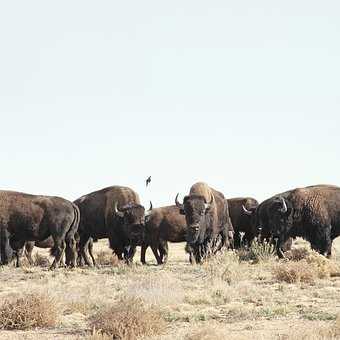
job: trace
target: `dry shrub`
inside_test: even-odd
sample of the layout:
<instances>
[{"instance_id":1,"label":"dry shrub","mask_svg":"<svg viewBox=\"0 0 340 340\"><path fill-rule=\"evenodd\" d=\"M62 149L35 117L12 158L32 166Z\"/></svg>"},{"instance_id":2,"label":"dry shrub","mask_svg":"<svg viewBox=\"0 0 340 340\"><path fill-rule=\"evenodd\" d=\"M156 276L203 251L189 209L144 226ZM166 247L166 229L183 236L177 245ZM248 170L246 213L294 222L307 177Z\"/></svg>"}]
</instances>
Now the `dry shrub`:
<instances>
[{"instance_id":1,"label":"dry shrub","mask_svg":"<svg viewBox=\"0 0 340 340\"><path fill-rule=\"evenodd\" d=\"M206 325L206 326L200 328L200 329L196 330L191 333L186 335L185 340L210 340L223 339L227 338L227 333L217 327L221 327L217 325Z\"/></svg>"},{"instance_id":2,"label":"dry shrub","mask_svg":"<svg viewBox=\"0 0 340 340\"><path fill-rule=\"evenodd\" d=\"M239 259L235 252L227 251L223 251L213 256L209 257L202 266L202 268L208 277L212 279L218 279L231 284L240 280L243 276L243 272L240 266Z\"/></svg>"},{"instance_id":3,"label":"dry shrub","mask_svg":"<svg viewBox=\"0 0 340 340\"><path fill-rule=\"evenodd\" d=\"M117 266L119 263L118 257L111 252L107 251L99 251L96 256L96 261L98 265L103 266Z\"/></svg>"},{"instance_id":4,"label":"dry shrub","mask_svg":"<svg viewBox=\"0 0 340 340\"><path fill-rule=\"evenodd\" d=\"M261 242L259 241L255 238L252 242L250 247L249 248L245 248L243 247L237 251L240 260L243 261L251 261L254 263L256 263L268 261L274 258L276 254L275 245L270 242L265 241Z\"/></svg>"},{"instance_id":5,"label":"dry shrub","mask_svg":"<svg viewBox=\"0 0 340 340\"><path fill-rule=\"evenodd\" d=\"M124 299L113 306L105 308L96 313L90 320L91 326L98 330L103 334L110 335L113 339L130 340L143 336L151 336L160 334L165 328L166 324L159 311L154 307L147 308L140 299L132 298Z\"/></svg>"},{"instance_id":6,"label":"dry shrub","mask_svg":"<svg viewBox=\"0 0 340 340\"><path fill-rule=\"evenodd\" d=\"M294 283L304 282L305 283L314 283L317 277L317 272L315 267L309 264L308 264L306 260L302 260L298 262L291 262L279 263L274 269L274 275L276 279L281 282Z\"/></svg>"},{"instance_id":7,"label":"dry shrub","mask_svg":"<svg viewBox=\"0 0 340 340\"><path fill-rule=\"evenodd\" d=\"M46 267L50 267L50 262L48 258L48 257L42 255L37 252L36 252L33 259L34 263L35 266Z\"/></svg>"},{"instance_id":8,"label":"dry shrub","mask_svg":"<svg viewBox=\"0 0 340 340\"><path fill-rule=\"evenodd\" d=\"M332 276L338 276L340 273L339 265L316 252L310 249L302 247L303 248L295 248L288 252L287 256L292 262L279 263L274 269L274 274L277 280L292 283L299 282L314 283L316 279L321 279L328 278Z\"/></svg>"},{"instance_id":9,"label":"dry shrub","mask_svg":"<svg viewBox=\"0 0 340 340\"><path fill-rule=\"evenodd\" d=\"M39 327L43 328L55 326L57 321L57 311L55 302L46 295L37 295L29 294L31 295L24 296L15 300L5 300L0 307L0 329L15 330L25 330Z\"/></svg>"}]
</instances>

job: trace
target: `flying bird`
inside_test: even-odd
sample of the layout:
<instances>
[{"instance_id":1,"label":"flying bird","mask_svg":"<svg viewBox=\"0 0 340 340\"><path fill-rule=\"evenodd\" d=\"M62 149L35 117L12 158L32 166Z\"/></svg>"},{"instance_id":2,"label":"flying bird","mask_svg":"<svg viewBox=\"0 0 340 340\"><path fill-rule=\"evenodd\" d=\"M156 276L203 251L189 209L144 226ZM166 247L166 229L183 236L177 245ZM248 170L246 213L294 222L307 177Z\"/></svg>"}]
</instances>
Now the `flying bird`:
<instances>
[{"instance_id":1,"label":"flying bird","mask_svg":"<svg viewBox=\"0 0 340 340\"><path fill-rule=\"evenodd\" d=\"M146 188L151 182L151 176L149 176L146 180Z\"/></svg>"}]
</instances>

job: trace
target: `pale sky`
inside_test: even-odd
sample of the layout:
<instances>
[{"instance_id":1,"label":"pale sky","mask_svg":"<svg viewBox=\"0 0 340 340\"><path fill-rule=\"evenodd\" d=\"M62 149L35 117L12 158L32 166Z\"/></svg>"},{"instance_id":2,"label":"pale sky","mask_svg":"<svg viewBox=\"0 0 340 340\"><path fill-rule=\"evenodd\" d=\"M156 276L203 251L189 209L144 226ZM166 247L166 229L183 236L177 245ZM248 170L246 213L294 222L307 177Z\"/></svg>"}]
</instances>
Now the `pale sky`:
<instances>
[{"instance_id":1,"label":"pale sky","mask_svg":"<svg viewBox=\"0 0 340 340\"><path fill-rule=\"evenodd\" d=\"M126 185L137 191L145 205L151 198L155 206L172 204L177 191L183 197L195 181L204 181L224 193L226 197L253 196L260 201L276 193L299 186L323 183L340 185L340 1L238 1L82 1L0 1L0 67L1 167L0 188L39 194L56 195L73 200L86 193L111 185ZM145 180L151 174L153 179L150 188L145 189Z\"/></svg>"}]
</instances>

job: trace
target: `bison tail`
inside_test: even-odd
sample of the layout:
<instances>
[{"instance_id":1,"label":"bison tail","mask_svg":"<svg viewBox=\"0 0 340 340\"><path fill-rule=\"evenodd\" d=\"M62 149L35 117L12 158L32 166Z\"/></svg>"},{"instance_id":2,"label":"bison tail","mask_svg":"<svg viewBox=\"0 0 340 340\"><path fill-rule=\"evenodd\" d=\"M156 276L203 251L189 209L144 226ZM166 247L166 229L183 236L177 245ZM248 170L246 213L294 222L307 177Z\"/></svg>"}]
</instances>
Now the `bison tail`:
<instances>
[{"instance_id":1,"label":"bison tail","mask_svg":"<svg viewBox=\"0 0 340 340\"><path fill-rule=\"evenodd\" d=\"M80 221L80 212L78 206L76 204L72 203L72 205L74 209L74 219L70 227L68 233L67 231L67 236L69 235L73 237L78 230L79 225Z\"/></svg>"}]
</instances>

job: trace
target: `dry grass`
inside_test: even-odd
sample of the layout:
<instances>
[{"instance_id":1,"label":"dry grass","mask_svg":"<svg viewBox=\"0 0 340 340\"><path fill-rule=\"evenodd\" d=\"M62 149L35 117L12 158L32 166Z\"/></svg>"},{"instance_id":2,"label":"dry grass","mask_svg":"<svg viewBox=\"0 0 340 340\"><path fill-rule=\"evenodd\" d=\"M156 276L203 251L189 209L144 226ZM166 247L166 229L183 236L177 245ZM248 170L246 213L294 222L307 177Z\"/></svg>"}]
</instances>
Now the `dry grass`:
<instances>
[{"instance_id":1,"label":"dry grass","mask_svg":"<svg viewBox=\"0 0 340 340\"><path fill-rule=\"evenodd\" d=\"M227 251L223 251L207 259L202 266L202 268L208 278L213 280L216 279L221 280L229 284L237 282L243 278L243 274L239 264L239 258L235 252Z\"/></svg>"},{"instance_id":2,"label":"dry grass","mask_svg":"<svg viewBox=\"0 0 340 340\"><path fill-rule=\"evenodd\" d=\"M131 299L124 299L112 306L103 309L96 313L91 319L91 326L98 330L103 334L109 335L113 337L113 339L128 340L132 340L142 336L150 336L157 335L163 332L166 326L166 324L160 313L155 306L147 308L140 299Z\"/></svg>"},{"instance_id":3,"label":"dry grass","mask_svg":"<svg viewBox=\"0 0 340 340\"><path fill-rule=\"evenodd\" d=\"M275 257L257 261L240 261L239 252L223 252L211 258L202 265L190 265L184 250L184 244L171 244L169 262L164 266L156 266L152 251L147 251L148 266L139 265L139 253L135 254L135 264L128 266L121 264L117 266L105 265L99 268L78 268L71 270L61 268L55 271L50 271L40 267L20 268L6 267L0 268L1 282L0 299L13 302L19 291L36 295L43 292L54 300L58 307L58 324L49 328L34 329L22 331L16 330L0 330L0 338L8 340L17 339L34 340L38 338L46 340L59 339L78 340L83 339L102 340L113 339L113 335L103 332L104 327L93 323L103 315L103 322L116 329L125 338L135 338L135 327L144 329L153 325L155 320L159 320L164 325L148 334L136 337L141 340L178 340L219 338L223 339L240 340L252 338L265 340L308 339L336 338L337 331L334 326L340 303L340 277L336 277L338 262L328 260L309 250L301 250L307 243L299 241L294 243L298 250L293 249L290 262L278 261ZM275 268L288 263L313 269L312 278L313 283L301 284L299 279L294 279L295 284L277 280L273 274ZM103 240L95 244L95 256L103 252L110 260L112 256L107 246L107 240ZM147 325L141 326L132 319L142 314ZM48 257L48 250L36 249L39 254ZM340 242L335 242L335 250L340 250ZM128 301L139 301L137 305ZM157 315L149 317L151 311Z\"/></svg>"},{"instance_id":4,"label":"dry grass","mask_svg":"<svg viewBox=\"0 0 340 340\"><path fill-rule=\"evenodd\" d=\"M102 266L115 266L119 265L119 261L117 256L112 254L112 252L104 250L102 250L98 252L97 251L96 258L97 265Z\"/></svg>"},{"instance_id":5,"label":"dry grass","mask_svg":"<svg viewBox=\"0 0 340 340\"><path fill-rule=\"evenodd\" d=\"M33 257L34 265L37 266L46 268L50 267L50 263L51 264L48 257L40 254L41 253L36 252Z\"/></svg>"},{"instance_id":6,"label":"dry grass","mask_svg":"<svg viewBox=\"0 0 340 340\"><path fill-rule=\"evenodd\" d=\"M225 331L221 330L222 327L219 327L219 325L206 325L198 329L193 331L186 335L185 340L211 340L222 339L226 339L228 336Z\"/></svg>"},{"instance_id":7,"label":"dry grass","mask_svg":"<svg viewBox=\"0 0 340 340\"><path fill-rule=\"evenodd\" d=\"M317 279L326 279L332 276L338 276L340 272L340 268L339 265L314 251L307 248L297 248L291 250L288 255L289 262L280 262L274 269L274 275L277 280L289 283L297 283L302 282L311 284L315 283Z\"/></svg>"},{"instance_id":8,"label":"dry grass","mask_svg":"<svg viewBox=\"0 0 340 340\"><path fill-rule=\"evenodd\" d=\"M46 295L31 295L24 296L15 300L5 300L0 307L0 329L15 330L25 330L39 327L40 328L52 327L56 325L57 319L57 310L55 306L55 302Z\"/></svg>"},{"instance_id":9,"label":"dry grass","mask_svg":"<svg viewBox=\"0 0 340 340\"><path fill-rule=\"evenodd\" d=\"M238 256L241 261L252 261L252 263L258 263L273 260L276 254L275 245L270 242L264 241L265 242L260 242L255 238L252 242L250 247L248 248L250 249L246 248L243 247L237 251Z\"/></svg>"}]
</instances>

